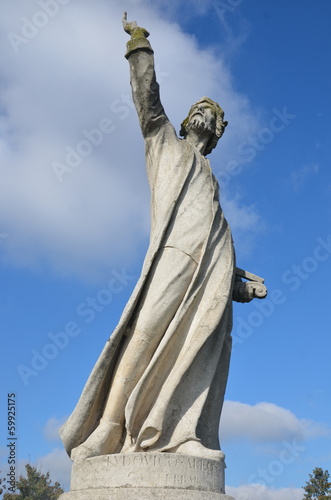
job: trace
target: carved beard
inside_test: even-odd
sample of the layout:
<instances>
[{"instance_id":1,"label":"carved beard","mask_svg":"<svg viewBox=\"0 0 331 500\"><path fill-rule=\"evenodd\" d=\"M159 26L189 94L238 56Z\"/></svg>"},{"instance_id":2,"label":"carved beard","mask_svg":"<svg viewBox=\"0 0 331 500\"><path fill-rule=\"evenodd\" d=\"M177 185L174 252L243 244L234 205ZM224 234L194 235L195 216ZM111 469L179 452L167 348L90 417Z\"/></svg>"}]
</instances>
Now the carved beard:
<instances>
[{"instance_id":1,"label":"carved beard","mask_svg":"<svg viewBox=\"0 0 331 500\"><path fill-rule=\"evenodd\" d=\"M186 131L194 130L194 131L202 133L207 132L208 132L212 134L214 133L214 127L213 127L209 124L207 124L203 116L199 114L197 118L194 118L190 119L186 126Z\"/></svg>"}]
</instances>

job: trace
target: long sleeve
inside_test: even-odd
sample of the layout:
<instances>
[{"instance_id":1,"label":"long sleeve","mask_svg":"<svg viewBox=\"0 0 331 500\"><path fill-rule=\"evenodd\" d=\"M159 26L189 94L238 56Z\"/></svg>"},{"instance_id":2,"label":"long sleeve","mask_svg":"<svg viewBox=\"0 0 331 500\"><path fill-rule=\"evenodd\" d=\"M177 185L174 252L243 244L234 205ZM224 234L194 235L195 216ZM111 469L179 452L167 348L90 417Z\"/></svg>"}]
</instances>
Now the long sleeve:
<instances>
[{"instance_id":1,"label":"long sleeve","mask_svg":"<svg viewBox=\"0 0 331 500\"><path fill-rule=\"evenodd\" d=\"M153 51L147 39L142 35L131 39L127 45L128 50L126 54L130 67L131 84L134 103L136 108L139 119L142 132L145 138L156 132L165 122L169 121L160 100L159 86L156 80Z\"/></svg>"}]
</instances>

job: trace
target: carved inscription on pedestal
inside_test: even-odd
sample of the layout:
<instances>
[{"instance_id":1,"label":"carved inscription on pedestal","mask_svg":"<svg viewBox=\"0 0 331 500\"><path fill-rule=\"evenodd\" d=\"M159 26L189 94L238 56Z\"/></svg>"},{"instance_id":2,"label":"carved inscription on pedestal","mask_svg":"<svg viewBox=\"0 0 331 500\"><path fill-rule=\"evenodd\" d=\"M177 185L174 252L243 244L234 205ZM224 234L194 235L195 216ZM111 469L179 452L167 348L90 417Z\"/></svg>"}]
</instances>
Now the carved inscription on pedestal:
<instances>
[{"instance_id":1,"label":"carved inscription on pedestal","mask_svg":"<svg viewBox=\"0 0 331 500\"><path fill-rule=\"evenodd\" d=\"M93 484L93 488L104 487L114 488L129 487L157 487L183 489L192 489L217 492L224 491L224 462L189 456L161 452L157 453L141 453L117 454L91 458L81 462L76 462L73 467L71 490L80 490L89 489ZM80 477L76 484L75 477ZM102 478L102 485L98 483Z\"/></svg>"}]
</instances>

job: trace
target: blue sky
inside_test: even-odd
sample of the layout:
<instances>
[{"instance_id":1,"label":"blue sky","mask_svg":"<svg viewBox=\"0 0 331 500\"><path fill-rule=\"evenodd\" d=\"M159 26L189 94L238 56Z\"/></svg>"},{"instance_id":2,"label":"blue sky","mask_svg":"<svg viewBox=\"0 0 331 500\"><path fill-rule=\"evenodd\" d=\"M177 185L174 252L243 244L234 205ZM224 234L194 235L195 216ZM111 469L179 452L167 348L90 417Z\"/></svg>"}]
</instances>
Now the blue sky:
<instances>
[{"instance_id":1,"label":"blue sky","mask_svg":"<svg viewBox=\"0 0 331 500\"><path fill-rule=\"evenodd\" d=\"M0 307L2 340L1 379L1 470L6 470L8 453L5 415L8 393L16 393L19 471L27 460L37 464L67 487L71 467L58 438L58 428L73 409L94 362L115 325L139 275L149 236L149 194L144 168L144 148L136 116L130 99L129 70L124 55L127 38L121 27L122 10L150 31L162 101L170 119L178 129L191 104L206 94L221 104L230 126L209 160L221 186L221 203L233 232L238 266L264 277L269 290L267 300L235 305L234 344L229 381L220 432L227 463L226 480L228 493L242 500L300 500L302 487L314 467L330 468L331 423L329 285L331 258L330 96L330 3L326 0L311 1L207 0L170 1L132 0L92 0L3 1L1 7L0 25L2 53L0 65Z\"/></svg>"}]
</instances>

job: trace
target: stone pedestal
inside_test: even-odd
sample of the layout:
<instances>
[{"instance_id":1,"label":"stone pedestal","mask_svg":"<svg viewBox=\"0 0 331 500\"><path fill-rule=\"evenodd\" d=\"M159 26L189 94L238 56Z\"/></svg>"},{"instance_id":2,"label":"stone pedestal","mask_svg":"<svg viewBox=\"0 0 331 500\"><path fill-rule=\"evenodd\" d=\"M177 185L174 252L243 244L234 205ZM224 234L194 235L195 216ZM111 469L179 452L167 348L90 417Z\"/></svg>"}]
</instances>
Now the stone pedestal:
<instances>
[{"instance_id":1,"label":"stone pedestal","mask_svg":"<svg viewBox=\"0 0 331 500\"><path fill-rule=\"evenodd\" d=\"M224 471L225 465L223 460L213 460L171 453L124 453L95 457L74 463L71 478L71 491L60 496L60 500L235 500L224 493Z\"/></svg>"}]
</instances>

